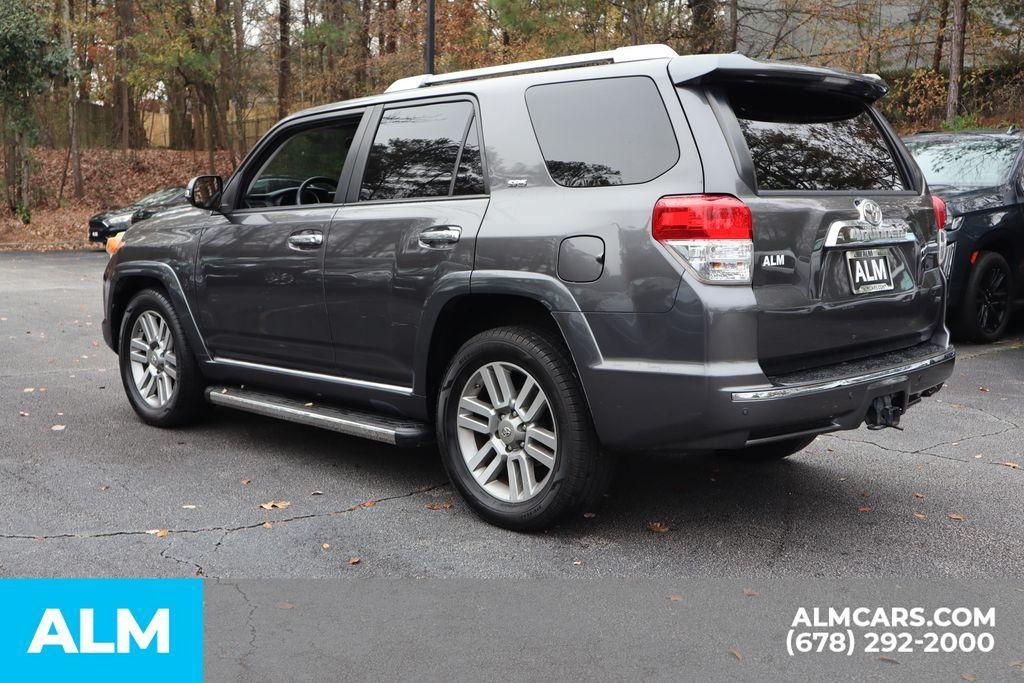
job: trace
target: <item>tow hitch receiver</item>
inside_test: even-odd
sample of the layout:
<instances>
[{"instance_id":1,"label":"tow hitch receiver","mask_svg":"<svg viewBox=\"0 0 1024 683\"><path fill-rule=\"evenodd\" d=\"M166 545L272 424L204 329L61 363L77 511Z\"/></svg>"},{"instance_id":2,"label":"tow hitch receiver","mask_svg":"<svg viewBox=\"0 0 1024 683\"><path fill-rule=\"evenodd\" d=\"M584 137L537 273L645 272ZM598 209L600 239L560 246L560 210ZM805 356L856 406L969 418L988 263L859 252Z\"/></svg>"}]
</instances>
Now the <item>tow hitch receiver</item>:
<instances>
[{"instance_id":1,"label":"tow hitch receiver","mask_svg":"<svg viewBox=\"0 0 1024 683\"><path fill-rule=\"evenodd\" d=\"M873 400L867 412L865 420L869 430L878 430L890 427L899 429L900 418L907 408L907 394L901 393L887 395L878 397Z\"/></svg>"}]
</instances>

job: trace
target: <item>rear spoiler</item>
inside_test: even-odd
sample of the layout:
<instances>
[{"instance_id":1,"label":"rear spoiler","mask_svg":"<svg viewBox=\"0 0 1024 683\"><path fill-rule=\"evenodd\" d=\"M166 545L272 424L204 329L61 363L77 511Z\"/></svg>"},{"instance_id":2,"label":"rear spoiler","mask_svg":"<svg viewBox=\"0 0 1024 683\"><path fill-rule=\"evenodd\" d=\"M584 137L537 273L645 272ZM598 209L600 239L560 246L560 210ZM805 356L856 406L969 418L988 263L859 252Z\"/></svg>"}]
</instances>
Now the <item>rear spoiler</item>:
<instances>
[{"instance_id":1,"label":"rear spoiler","mask_svg":"<svg viewBox=\"0 0 1024 683\"><path fill-rule=\"evenodd\" d=\"M879 76L872 74L856 74L829 69L782 62L757 61L738 54L684 55L671 59L667 68L674 85L730 84L746 84L785 85L855 97L874 103L888 92L888 87Z\"/></svg>"}]
</instances>

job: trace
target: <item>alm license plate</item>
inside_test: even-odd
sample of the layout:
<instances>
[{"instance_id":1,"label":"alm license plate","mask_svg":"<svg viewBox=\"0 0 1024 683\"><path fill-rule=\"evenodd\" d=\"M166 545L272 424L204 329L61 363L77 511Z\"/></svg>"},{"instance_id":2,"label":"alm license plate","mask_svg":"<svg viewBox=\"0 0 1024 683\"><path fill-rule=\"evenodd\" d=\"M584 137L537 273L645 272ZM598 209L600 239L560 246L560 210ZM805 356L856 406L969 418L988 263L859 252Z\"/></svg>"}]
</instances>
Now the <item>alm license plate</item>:
<instances>
[{"instance_id":1,"label":"alm license plate","mask_svg":"<svg viewBox=\"0 0 1024 683\"><path fill-rule=\"evenodd\" d=\"M888 260L888 250L880 249L870 249L866 250L846 251L847 263L853 293L857 294L893 290L893 282Z\"/></svg>"}]
</instances>

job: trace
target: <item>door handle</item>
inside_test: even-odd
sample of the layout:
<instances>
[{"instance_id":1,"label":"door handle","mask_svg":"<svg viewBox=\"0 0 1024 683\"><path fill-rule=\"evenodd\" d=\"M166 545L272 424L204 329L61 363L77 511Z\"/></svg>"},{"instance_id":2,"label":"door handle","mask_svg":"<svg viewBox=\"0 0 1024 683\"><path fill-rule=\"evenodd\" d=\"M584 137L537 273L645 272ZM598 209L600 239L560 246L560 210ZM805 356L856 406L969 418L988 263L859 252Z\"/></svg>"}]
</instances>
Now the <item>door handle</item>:
<instances>
[{"instance_id":1,"label":"door handle","mask_svg":"<svg viewBox=\"0 0 1024 683\"><path fill-rule=\"evenodd\" d=\"M461 236L461 227L453 225L444 225L442 226L433 226L422 231L419 236L419 242L421 246L428 248L441 248L456 244L459 240Z\"/></svg>"},{"instance_id":2,"label":"door handle","mask_svg":"<svg viewBox=\"0 0 1024 683\"><path fill-rule=\"evenodd\" d=\"M307 250L319 248L323 242L323 236L322 232L313 230L307 230L294 233L288 237L288 247L299 250Z\"/></svg>"}]
</instances>

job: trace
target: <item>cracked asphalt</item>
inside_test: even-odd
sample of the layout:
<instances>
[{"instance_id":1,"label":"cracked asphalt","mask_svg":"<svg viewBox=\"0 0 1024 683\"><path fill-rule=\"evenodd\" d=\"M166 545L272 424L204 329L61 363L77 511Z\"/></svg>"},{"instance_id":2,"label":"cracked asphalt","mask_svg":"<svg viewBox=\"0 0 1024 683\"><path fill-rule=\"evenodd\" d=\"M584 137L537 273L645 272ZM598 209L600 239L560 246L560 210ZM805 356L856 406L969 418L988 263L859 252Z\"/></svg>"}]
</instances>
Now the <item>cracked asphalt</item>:
<instances>
[{"instance_id":1,"label":"cracked asphalt","mask_svg":"<svg viewBox=\"0 0 1024 683\"><path fill-rule=\"evenodd\" d=\"M0 253L0 497L5 507L0 525L0 576L202 576L227 579L280 577L637 578L787 577L1017 579L1024 559L1024 469L1024 406L1024 327L1000 344L987 347L961 345L955 374L942 393L914 408L904 420L904 431L852 431L821 437L802 453L778 464L754 465L725 461L712 456L663 453L623 458L612 490L602 506L547 533L524 535L493 528L477 520L454 494L432 449L407 451L211 406L209 418L196 427L170 431L145 426L135 418L122 392L115 357L101 341L101 273L107 257L95 252L31 253ZM290 501L285 509L262 510L260 503ZM658 521L669 529L655 534L646 525Z\"/></svg>"}]
</instances>

